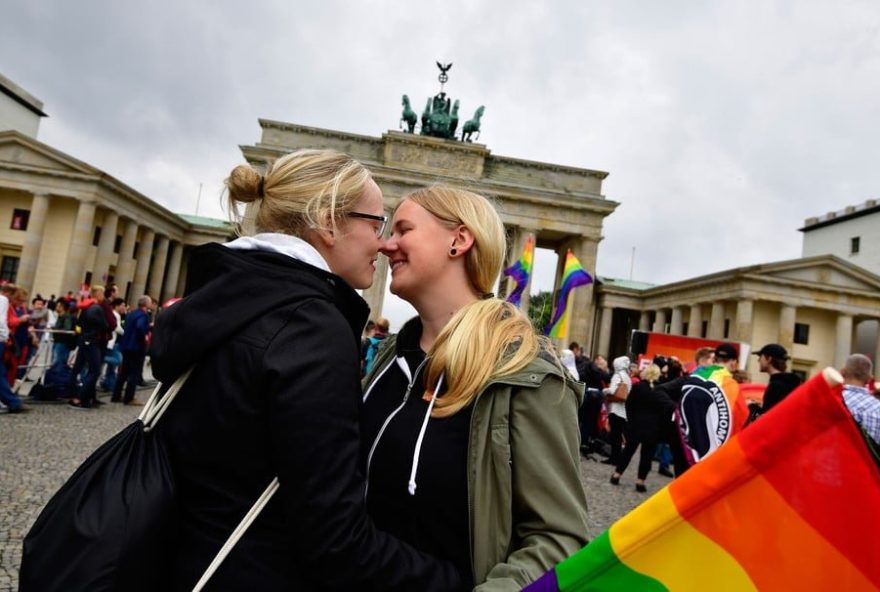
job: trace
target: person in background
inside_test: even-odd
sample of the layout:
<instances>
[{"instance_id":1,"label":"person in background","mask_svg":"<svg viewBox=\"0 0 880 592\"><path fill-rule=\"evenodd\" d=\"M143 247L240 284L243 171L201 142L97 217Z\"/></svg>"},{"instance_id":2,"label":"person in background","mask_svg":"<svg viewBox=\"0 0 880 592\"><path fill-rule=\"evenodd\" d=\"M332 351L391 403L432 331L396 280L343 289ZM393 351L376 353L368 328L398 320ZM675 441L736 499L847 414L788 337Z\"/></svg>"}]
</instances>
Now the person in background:
<instances>
[{"instance_id":1,"label":"person in background","mask_svg":"<svg viewBox=\"0 0 880 592\"><path fill-rule=\"evenodd\" d=\"M610 479L611 484L618 485L636 450L640 448L640 456L635 487L638 492L646 493L645 479L650 471L657 443L660 437L662 428L674 411L675 405L665 392L653 389L660 377L660 369L652 364L644 369L641 374L642 380L634 384L626 402L627 415L626 434L626 444L621 454L620 461Z\"/></svg>"},{"instance_id":2,"label":"person in background","mask_svg":"<svg viewBox=\"0 0 880 592\"><path fill-rule=\"evenodd\" d=\"M574 352L570 349L562 349L560 353L560 359L562 364L566 369L574 380L579 381L579 375L576 364L576 360Z\"/></svg>"},{"instance_id":3,"label":"person in background","mask_svg":"<svg viewBox=\"0 0 880 592\"><path fill-rule=\"evenodd\" d=\"M757 353L760 371L769 374L769 382L764 394L762 406L762 415L766 413L779 403L801 384L801 380L796 374L787 371L788 351L781 345L772 343L764 346Z\"/></svg>"},{"instance_id":4,"label":"person in background","mask_svg":"<svg viewBox=\"0 0 880 592\"><path fill-rule=\"evenodd\" d=\"M380 318L375 321L373 335L369 337L366 352L364 359L364 375L370 372L374 363L377 354L381 345L389 335L390 325L388 319Z\"/></svg>"},{"instance_id":5,"label":"person in background","mask_svg":"<svg viewBox=\"0 0 880 592\"><path fill-rule=\"evenodd\" d=\"M629 357L621 356L613 360L614 373L612 374L609 386L602 390L608 405L608 415L610 427L611 455L607 460L602 462L606 464L618 465L621 459L621 453L627 420L626 407L625 403L632 386L629 372L630 362Z\"/></svg>"},{"instance_id":6,"label":"person in background","mask_svg":"<svg viewBox=\"0 0 880 592\"><path fill-rule=\"evenodd\" d=\"M108 330L108 325L101 304L104 300L104 286L93 286L90 291L91 303L88 307L81 311L78 320L78 325L81 329L78 339L77 355L70 379L69 389L77 395L68 402L69 408L83 410L92 409L96 402L95 389L99 376L103 354L101 350L105 343L104 339ZM75 382L83 369L87 370L80 388L76 390Z\"/></svg>"},{"instance_id":7,"label":"person in background","mask_svg":"<svg viewBox=\"0 0 880 592\"><path fill-rule=\"evenodd\" d=\"M869 388L874 382L872 361L866 356L861 354L852 354L847 359L841 373L844 378L843 396L844 402L847 408L866 435L872 439L875 445L880 445L880 400L873 396Z\"/></svg>"},{"instance_id":8,"label":"person in background","mask_svg":"<svg viewBox=\"0 0 880 592\"><path fill-rule=\"evenodd\" d=\"M100 387L104 392L113 392L118 378L117 373L118 368L122 362L122 355L119 345L119 338L124 334L123 323L123 315L125 315L126 309L125 301L121 298L117 297L111 302L112 312L116 325L115 329L112 331L110 340L107 344L107 351L104 357L105 368Z\"/></svg>"},{"instance_id":9,"label":"person in background","mask_svg":"<svg viewBox=\"0 0 880 592\"><path fill-rule=\"evenodd\" d=\"M17 289L14 284L6 284L0 287L0 359L5 365L7 358L7 350L13 347L12 334L17 325L18 319L13 310L12 299ZM0 368L0 413L22 413L28 410L17 395L12 389L9 380L9 372L4 368Z\"/></svg>"},{"instance_id":10,"label":"person in background","mask_svg":"<svg viewBox=\"0 0 880 592\"><path fill-rule=\"evenodd\" d=\"M122 402L127 405L139 406L144 404L135 398L135 392L142 372L147 351L147 337L151 329L150 312L153 303L151 297L143 294L137 301L137 308L126 315L124 330L118 340L118 348L122 357L121 371L115 382L111 402Z\"/></svg>"}]
</instances>

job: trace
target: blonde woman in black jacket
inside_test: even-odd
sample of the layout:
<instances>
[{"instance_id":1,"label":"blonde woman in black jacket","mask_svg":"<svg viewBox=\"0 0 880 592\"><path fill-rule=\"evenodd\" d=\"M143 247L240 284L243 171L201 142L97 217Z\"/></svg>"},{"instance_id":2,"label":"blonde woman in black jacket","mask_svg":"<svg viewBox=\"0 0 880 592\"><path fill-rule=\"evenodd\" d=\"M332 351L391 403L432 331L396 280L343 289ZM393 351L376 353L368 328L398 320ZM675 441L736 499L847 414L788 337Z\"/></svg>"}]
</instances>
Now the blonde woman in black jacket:
<instances>
[{"instance_id":1,"label":"blonde woman in black jacket","mask_svg":"<svg viewBox=\"0 0 880 592\"><path fill-rule=\"evenodd\" d=\"M227 181L231 206L252 203L248 216L257 233L225 245L209 244L192 250L185 298L160 315L153 337L152 362L155 376L168 384L192 365L195 369L159 427L173 463L181 507L178 535L172 546L168 589L190 590L228 536L272 479L277 476L281 487L210 581L208 589L253 590L447 590L460 588L461 577L450 563L440 562L375 529L365 513L363 477L358 469L359 437L359 338L369 310L355 290L370 287L386 221L381 191L362 165L345 155L328 151L302 151L277 159L263 176L249 166L235 167Z\"/></svg>"}]
</instances>

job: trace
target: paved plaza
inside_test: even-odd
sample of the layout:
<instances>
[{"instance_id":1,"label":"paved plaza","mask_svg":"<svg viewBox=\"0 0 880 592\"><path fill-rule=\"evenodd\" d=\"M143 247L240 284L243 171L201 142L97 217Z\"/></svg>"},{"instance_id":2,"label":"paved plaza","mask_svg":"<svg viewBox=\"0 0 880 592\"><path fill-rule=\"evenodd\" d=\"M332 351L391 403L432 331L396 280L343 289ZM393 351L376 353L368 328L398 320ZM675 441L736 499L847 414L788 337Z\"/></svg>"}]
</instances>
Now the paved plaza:
<instances>
[{"instance_id":1,"label":"paved plaza","mask_svg":"<svg viewBox=\"0 0 880 592\"><path fill-rule=\"evenodd\" d=\"M31 404L28 414L0 415L0 591L17 590L22 540L43 506L82 461L102 443L136 418L141 408L109 403L96 410L86 412L69 409L65 404ZM592 539L669 480L654 473L648 477L649 494L639 494L633 490L637 458L622 480L620 487L613 487L608 481L612 467L587 460L582 462L582 478L589 504L589 534ZM147 399L150 390L140 390L137 397Z\"/></svg>"}]
</instances>

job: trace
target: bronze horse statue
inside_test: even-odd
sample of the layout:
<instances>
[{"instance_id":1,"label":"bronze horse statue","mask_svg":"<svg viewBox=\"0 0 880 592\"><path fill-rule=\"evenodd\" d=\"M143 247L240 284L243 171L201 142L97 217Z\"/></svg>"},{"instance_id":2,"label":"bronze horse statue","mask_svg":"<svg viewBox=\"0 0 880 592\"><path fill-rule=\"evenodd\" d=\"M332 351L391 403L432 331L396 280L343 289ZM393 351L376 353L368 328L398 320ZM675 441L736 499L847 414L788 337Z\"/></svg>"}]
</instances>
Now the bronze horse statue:
<instances>
[{"instance_id":1,"label":"bronze horse statue","mask_svg":"<svg viewBox=\"0 0 880 592\"><path fill-rule=\"evenodd\" d=\"M479 139L480 131L480 122L481 118L484 113L484 106L480 105L476 110L473 118L465 122L462 131L462 141L467 142L473 142L472 136L475 132L477 135L476 139Z\"/></svg>"},{"instance_id":2,"label":"bronze horse statue","mask_svg":"<svg viewBox=\"0 0 880 592\"><path fill-rule=\"evenodd\" d=\"M417 114L412 109L408 95L404 94L402 97L403 110L400 122L401 129L403 129L403 123L407 123L407 133L414 133L414 129L418 118Z\"/></svg>"}]
</instances>

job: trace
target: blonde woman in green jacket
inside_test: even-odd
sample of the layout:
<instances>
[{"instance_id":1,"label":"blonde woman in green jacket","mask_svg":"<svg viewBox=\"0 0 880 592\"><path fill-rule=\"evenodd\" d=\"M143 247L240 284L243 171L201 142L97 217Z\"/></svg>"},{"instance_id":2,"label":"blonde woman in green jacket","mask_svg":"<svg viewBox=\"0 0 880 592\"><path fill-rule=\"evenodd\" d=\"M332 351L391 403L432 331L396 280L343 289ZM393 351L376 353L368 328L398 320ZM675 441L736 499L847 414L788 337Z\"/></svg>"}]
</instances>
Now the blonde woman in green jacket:
<instances>
[{"instance_id":1,"label":"blonde woman in green jacket","mask_svg":"<svg viewBox=\"0 0 880 592\"><path fill-rule=\"evenodd\" d=\"M577 410L582 400L582 385L571 380L546 339L536 334L527 318L517 308L488 294L498 279L506 250L503 224L493 206L484 197L456 188L438 186L416 191L403 199L394 212L391 234L383 249L392 269L391 291L413 305L419 314L396 335L387 339L364 383L364 405L362 415L363 461L367 476L367 508L376 525L420 549L456 564L470 587L480 590L519 590L586 544L586 501L580 478Z\"/></svg>"}]
</instances>

